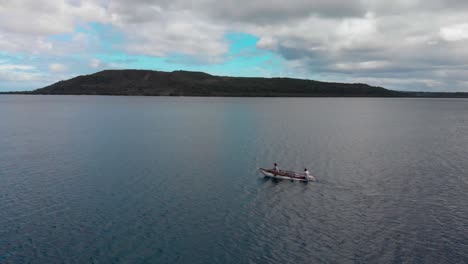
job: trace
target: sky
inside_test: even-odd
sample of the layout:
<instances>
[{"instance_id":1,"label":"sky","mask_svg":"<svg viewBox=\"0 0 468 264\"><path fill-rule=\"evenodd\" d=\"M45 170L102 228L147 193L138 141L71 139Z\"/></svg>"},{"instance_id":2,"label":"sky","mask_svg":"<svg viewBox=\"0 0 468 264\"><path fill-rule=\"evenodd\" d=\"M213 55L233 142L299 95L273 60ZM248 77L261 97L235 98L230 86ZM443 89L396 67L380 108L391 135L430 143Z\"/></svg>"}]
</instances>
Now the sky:
<instances>
[{"instance_id":1,"label":"sky","mask_svg":"<svg viewBox=\"0 0 468 264\"><path fill-rule=\"evenodd\" d=\"M464 0L273 0L266 1L256 0L85 0L0 0L0 91L32 90L79 75L89 74L106 69L147 69L165 71L182 70L201 71L216 75L278 77L288 77L351 83L366 83L391 89L418 91L468 91L468 1Z\"/></svg>"}]
</instances>

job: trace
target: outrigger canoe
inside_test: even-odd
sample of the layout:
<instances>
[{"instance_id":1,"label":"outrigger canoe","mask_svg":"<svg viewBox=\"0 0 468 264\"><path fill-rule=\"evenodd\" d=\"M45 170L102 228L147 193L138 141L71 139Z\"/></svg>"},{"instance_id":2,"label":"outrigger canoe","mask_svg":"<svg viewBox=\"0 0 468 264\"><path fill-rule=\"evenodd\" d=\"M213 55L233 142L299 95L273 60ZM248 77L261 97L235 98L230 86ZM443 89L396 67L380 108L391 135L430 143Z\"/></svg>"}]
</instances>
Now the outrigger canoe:
<instances>
[{"instance_id":1,"label":"outrigger canoe","mask_svg":"<svg viewBox=\"0 0 468 264\"><path fill-rule=\"evenodd\" d=\"M315 177L311 175L310 176L306 178L304 173L298 173L290 171L278 170L279 171L272 169L259 168L259 171L266 177L276 178L283 179L287 179L299 181L315 181Z\"/></svg>"}]
</instances>

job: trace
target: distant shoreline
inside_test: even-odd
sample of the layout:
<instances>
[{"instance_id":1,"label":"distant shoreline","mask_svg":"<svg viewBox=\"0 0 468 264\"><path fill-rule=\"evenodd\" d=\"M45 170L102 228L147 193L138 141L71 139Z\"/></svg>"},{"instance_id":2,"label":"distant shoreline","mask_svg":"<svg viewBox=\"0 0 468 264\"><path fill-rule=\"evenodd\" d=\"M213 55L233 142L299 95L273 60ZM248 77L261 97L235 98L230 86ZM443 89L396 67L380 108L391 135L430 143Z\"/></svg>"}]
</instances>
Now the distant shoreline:
<instances>
[{"instance_id":1,"label":"distant shoreline","mask_svg":"<svg viewBox=\"0 0 468 264\"><path fill-rule=\"evenodd\" d=\"M98 95L121 96L180 96L203 97L361 97L394 98L468 98L468 92L432 92L396 91L361 83L338 83L289 78L232 77L224 76L216 76L201 72L177 71L169 72L145 70L105 70L93 74L74 77L68 80L64 80L45 87L31 91L20 91L0 92L0 94L41 95Z\"/></svg>"},{"instance_id":2,"label":"distant shoreline","mask_svg":"<svg viewBox=\"0 0 468 264\"><path fill-rule=\"evenodd\" d=\"M0 95L49 95L72 96L112 96L125 97L123 96L132 97L207 97L230 98L436 98L459 99L468 99L468 94L459 95L455 93L446 95L435 95L429 92L425 92L431 94L422 95L410 95L388 96L368 96L364 95L346 96L332 95L334 96L320 95L266 95L242 96L236 95L228 96L206 95L154 95L134 94L130 95L120 94L46 94L26 92L0 92Z\"/></svg>"}]
</instances>

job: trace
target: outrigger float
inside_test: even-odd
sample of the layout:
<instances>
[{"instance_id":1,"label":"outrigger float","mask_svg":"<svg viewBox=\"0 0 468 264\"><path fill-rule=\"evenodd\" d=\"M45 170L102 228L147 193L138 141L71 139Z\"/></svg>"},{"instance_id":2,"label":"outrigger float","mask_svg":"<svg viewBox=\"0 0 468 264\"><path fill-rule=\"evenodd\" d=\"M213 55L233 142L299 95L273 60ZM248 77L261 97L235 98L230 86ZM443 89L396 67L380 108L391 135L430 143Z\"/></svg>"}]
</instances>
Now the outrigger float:
<instances>
[{"instance_id":1,"label":"outrigger float","mask_svg":"<svg viewBox=\"0 0 468 264\"><path fill-rule=\"evenodd\" d=\"M268 177L280 179L286 179L300 181L308 182L309 181L314 181L316 180L314 176L310 175L306 177L305 173L300 173L289 171L271 169L259 168L259 171L266 177Z\"/></svg>"}]
</instances>

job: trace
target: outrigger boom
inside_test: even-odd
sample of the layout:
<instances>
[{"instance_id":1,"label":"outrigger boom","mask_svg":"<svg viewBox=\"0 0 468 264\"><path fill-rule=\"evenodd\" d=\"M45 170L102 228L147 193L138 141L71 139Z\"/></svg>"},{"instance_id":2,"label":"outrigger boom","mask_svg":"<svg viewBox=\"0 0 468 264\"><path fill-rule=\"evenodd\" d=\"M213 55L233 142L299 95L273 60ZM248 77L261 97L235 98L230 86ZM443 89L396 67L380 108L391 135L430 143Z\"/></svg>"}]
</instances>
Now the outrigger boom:
<instances>
[{"instance_id":1,"label":"outrigger boom","mask_svg":"<svg viewBox=\"0 0 468 264\"><path fill-rule=\"evenodd\" d=\"M308 176L310 177L306 177L304 173L298 173L290 171L279 170L271 169L259 168L259 171L266 177L276 178L283 179L287 179L299 181L315 181L315 177L311 175Z\"/></svg>"}]
</instances>

